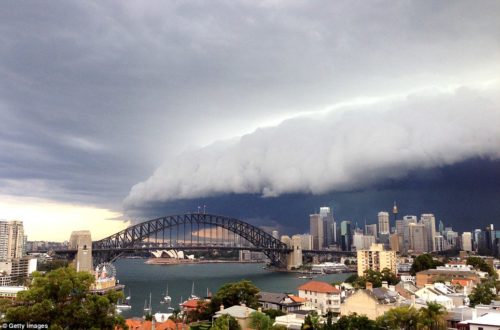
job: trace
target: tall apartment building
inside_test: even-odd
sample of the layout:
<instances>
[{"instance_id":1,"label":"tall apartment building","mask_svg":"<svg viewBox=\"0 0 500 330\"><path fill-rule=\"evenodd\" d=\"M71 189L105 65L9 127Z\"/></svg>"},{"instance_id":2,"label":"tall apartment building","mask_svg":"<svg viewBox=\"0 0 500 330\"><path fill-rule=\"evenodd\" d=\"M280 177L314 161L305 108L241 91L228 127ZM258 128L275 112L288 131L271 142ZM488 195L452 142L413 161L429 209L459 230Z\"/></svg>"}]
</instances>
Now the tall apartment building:
<instances>
[{"instance_id":1,"label":"tall apartment building","mask_svg":"<svg viewBox=\"0 0 500 330\"><path fill-rule=\"evenodd\" d=\"M432 214L422 214L420 220L420 221L425 227L427 231L427 241L428 251L436 251L435 242L434 238L436 235L436 231L435 216Z\"/></svg>"},{"instance_id":2,"label":"tall apartment building","mask_svg":"<svg viewBox=\"0 0 500 330\"><path fill-rule=\"evenodd\" d=\"M318 214L311 214L310 217L310 234L312 238L312 246L313 250L322 250L324 247L324 241L325 237L324 232L324 223L322 217Z\"/></svg>"},{"instance_id":3,"label":"tall apartment building","mask_svg":"<svg viewBox=\"0 0 500 330\"><path fill-rule=\"evenodd\" d=\"M357 251L358 272L358 276L363 276L365 271L369 269L377 271L382 271L385 267L395 274L397 274L397 266L396 251L388 251L384 250L383 244L372 244L370 249Z\"/></svg>"},{"instance_id":4,"label":"tall apartment building","mask_svg":"<svg viewBox=\"0 0 500 330\"><path fill-rule=\"evenodd\" d=\"M389 234L390 232L389 217L389 213L387 212L379 212L378 215L378 224L379 234Z\"/></svg>"},{"instance_id":5,"label":"tall apartment building","mask_svg":"<svg viewBox=\"0 0 500 330\"><path fill-rule=\"evenodd\" d=\"M6 221L2 220L0 223L0 261L6 262L23 257L24 253L24 244L25 240L23 222L18 220Z\"/></svg>"},{"instance_id":6,"label":"tall apartment building","mask_svg":"<svg viewBox=\"0 0 500 330\"><path fill-rule=\"evenodd\" d=\"M470 232L463 232L462 237L462 250L465 251L472 251L472 233Z\"/></svg>"}]
</instances>

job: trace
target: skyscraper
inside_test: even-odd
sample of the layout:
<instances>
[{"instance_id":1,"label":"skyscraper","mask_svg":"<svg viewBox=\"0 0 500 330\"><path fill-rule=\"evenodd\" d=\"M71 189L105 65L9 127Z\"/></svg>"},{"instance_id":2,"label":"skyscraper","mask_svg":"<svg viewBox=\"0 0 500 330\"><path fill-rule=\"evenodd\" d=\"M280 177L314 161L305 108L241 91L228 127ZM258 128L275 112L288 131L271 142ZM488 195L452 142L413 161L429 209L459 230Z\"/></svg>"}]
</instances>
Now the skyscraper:
<instances>
[{"instance_id":1,"label":"skyscraper","mask_svg":"<svg viewBox=\"0 0 500 330\"><path fill-rule=\"evenodd\" d=\"M333 215L330 207L320 207L320 213L319 213L323 221L324 241L323 246L327 247L335 242L335 238L334 227L335 227Z\"/></svg>"},{"instance_id":2,"label":"skyscraper","mask_svg":"<svg viewBox=\"0 0 500 330\"><path fill-rule=\"evenodd\" d=\"M310 217L310 234L312 238L312 246L313 250L319 250L323 249L324 245L324 230L323 221L320 215L321 214L311 214Z\"/></svg>"},{"instance_id":3,"label":"skyscraper","mask_svg":"<svg viewBox=\"0 0 500 330\"><path fill-rule=\"evenodd\" d=\"M375 224L368 224L370 225L365 225L365 235L370 235L376 237L377 237L377 225Z\"/></svg>"},{"instance_id":4,"label":"skyscraper","mask_svg":"<svg viewBox=\"0 0 500 330\"><path fill-rule=\"evenodd\" d=\"M410 242L409 250L411 250L415 253L421 253L428 252L429 248L428 246L427 233L427 229L424 224L409 223L409 244Z\"/></svg>"},{"instance_id":5,"label":"skyscraper","mask_svg":"<svg viewBox=\"0 0 500 330\"><path fill-rule=\"evenodd\" d=\"M349 221L342 221L341 224L341 247L342 251L351 251L352 240L351 227L351 222Z\"/></svg>"},{"instance_id":6,"label":"skyscraper","mask_svg":"<svg viewBox=\"0 0 500 330\"><path fill-rule=\"evenodd\" d=\"M24 254L24 232L23 221L14 220L12 221L0 221L0 261L8 262L9 260L21 258Z\"/></svg>"},{"instance_id":7,"label":"skyscraper","mask_svg":"<svg viewBox=\"0 0 500 330\"><path fill-rule=\"evenodd\" d=\"M400 246L400 251L401 251L406 254L410 248L410 224L416 224L417 222L417 217L412 215L407 215L403 217L402 228L403 235L402 233L403 238L402 242L402 246Z\"/></svg>"},{"instance_id":8,"label":"skyscraper","mask_svg":"<svg viewBox=\"0 0 500 330\"><path fill-rule=\"evenodd\" d=\"M398 208L395 201L394 202L392 211L393 217L393 218L395 226L397 225L395 224L397 219L398 211L399 213Z\"/></svg>"},{"instance_id":9,"label":"skyscraper","mask_svg":"<svg viewBox=\"0 0 500 330\"><path fill-rule=\"evenodd\" d=\"M427 241L428 251L436 251L435 242L434 238L436 235L436 231L435 218L433 214L422 214L421 217L420 221L425 227L427 231Z\"/></svg>"},{"instance_id":10,"label":"skyscraper","mask_svg":"<svg viewBox=\"0 0 500 330\"><path fill-rule=\"evenodd\" d=\"M463 232L462 237L462 250L465 251L472 251L472 233L470 232Z\"/></svg>"},{"instance_id":11,"label":"skyscraper","mask_svg":"<svg viewBox=\"0 0 500 330\"><path fill-rule=\"evenodd\" d=\"M387 212L379 212L378 215L378 224L379 234L389 234L390 230L389 223L389 213Z\"/></svg>"}]
</instances>

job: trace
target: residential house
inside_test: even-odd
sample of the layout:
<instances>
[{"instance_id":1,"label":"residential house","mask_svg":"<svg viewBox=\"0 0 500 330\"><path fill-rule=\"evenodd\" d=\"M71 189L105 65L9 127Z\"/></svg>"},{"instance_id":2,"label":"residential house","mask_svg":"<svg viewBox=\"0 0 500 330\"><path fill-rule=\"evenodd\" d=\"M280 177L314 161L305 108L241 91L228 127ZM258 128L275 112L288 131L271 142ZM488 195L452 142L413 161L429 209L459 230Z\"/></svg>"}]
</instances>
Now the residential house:
<instances>
[{"instance_id":1,"label":"residential house","mask_svg":"<svg viewBox=\"0 0 500 330\"><path fill-rule=\"evenodd\" d=\"M464 280L469 281L475 284L479 283L480 279L477 273L473 271L468 271L452 269L430 269L416 273L416 287L423 288L427 284L432 284L438 281L446 281L450 282L455 279Z\"/></svg>"},{"instance_id":2,"label":"residential house","mask_svg":"<svg viewBox=\"0 0 500 330\"><path fill-rule=\"evenodd\" d=\"M223 315L229 315L235 318L242 329L245 329L249 328L250 315L257 310L248 307L244 304L240 305L235 305L225 309L222 305L220 310L216 312L215 319Z\"/></svg>"},{"instance_id":3,"label":"residential house","mask_svg":"<svg viewBox=\"0 0 500 330\"><path fill-rule=\"evenodd\" d=\"M348 315L353 313L362 314L373 320L382 315L391 308L398 307L404 300L399 297L397 292L384 288L372 288L368 282L367 284L367 289L358 290L354 293L345 299L341 307L341 315Z\"/></svg>"},{"instance_id":4,"label":"residential house","mask_svg":"<svg viewBox=\"0 0 500 330\"><path fill-rule=\"evenodd\" d=\"M283 311L287 313L295 310L299 310L302 305L303 305L304 299L286 294L282 293L278 293L266 292L261 291L259 294L259 302L262 306L263 309L272 309L279 310ZM293 299L294 297L299 299Z\"/></svg>"},{"instance_id":5,"label":"residential house","mask_svg":"<svg viewBox=\"0 0 500 330\"><path fill-rule=\"evenodd\" d=\"M340 312L341 298L341 291L328 283L324 282L316 281L310 281L298 287L298 294L300 298L307 300L306 306L310 306L318 310L321 314L325 314L329 311L336 312Z\"/></svg>"}]
</instances>

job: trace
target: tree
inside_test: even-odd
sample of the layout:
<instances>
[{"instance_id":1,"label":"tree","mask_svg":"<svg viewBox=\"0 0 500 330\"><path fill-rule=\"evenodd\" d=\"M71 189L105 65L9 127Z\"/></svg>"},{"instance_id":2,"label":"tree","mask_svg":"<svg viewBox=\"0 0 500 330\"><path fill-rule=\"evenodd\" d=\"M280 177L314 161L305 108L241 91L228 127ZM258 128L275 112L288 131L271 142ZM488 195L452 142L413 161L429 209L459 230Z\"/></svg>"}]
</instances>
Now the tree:
<instances>
[{"instance_id":1,"label":"tree","mask_svg":"<svg viewBox=\"0 0 500 330\"><path fill-rule=\"evenodd\" d=\"M358 315L355 313L349 315L340 317L336 323L334 323L331 329L334 330L376 330L378 329L376 321L370 320L366 315Z\"/></svg>"},{"instance_id":2,"label":"tree","mask_svg":"<svg viewBox=\"0 0 500 330\"><path fill-rule=\"evenodd\" d=\"M376 321L379 327L387 329L395 329L416 330L418 325L419 317L418 311L414 307L396 307L391 309L386 312L382 316L378 317Z\"/></svg>"},{"instance_id":3,"label":"tree","mask_svg":"<svg viewBox=\"0 0 500 330\"><path fill-rule=\"evenodd\" d=\"M224 285L217 291L212 300L212 311L218 310L221 304L225 306L225 307L229 307L243 303L247 306L254 309L258 308L259 304L258 299L258 294L260 290L251 282L246 280L243 280L238 282L228 283Z\"/></svg>"},{"instance_id":4,"label":"tree","mask_svg":"<svg viewBox=\"0 0 500 330\"><path fill-rule=\"evenodd\" d=\"M493 277L496 279L498 276L497 272L483 259L479 257L472 256L467 258L466 263L468 265L474 266L472 267L481 271L486 272L490 275L489 276Z\"/></svg>"},{"instance_id":5,"label":"tree","mask_svg":"<svg viewBox=\"0 0 500 330\"><path fill-rule=\"evenodd\" d=\"M110 292L103 296L91 294L89 290L95 278L88 272L78 272L72 267L67 268L59 268L50 272L43 274L37 272L33 273L33 280L28 290L19 292L17 296L17 302L14 306L7 308L5 315L5 322L34 323L50 323L52 328L85 329L115 329L118 325L125 329L125 320L116 313L115 306L118 300L123 297L122 293Z\"/></svg>"},{"instance_id":6,"label":"tree","mask_svg":"<svg viewBox=\"0 0 500 330\"><path fill-rule=\"evenodd\" d=\"M258 330L270 330L272 326L272 322L270 317L267 315L261 312L256 311L250 314L250 318L249 323L250 328Z\"/></svg>"},{"instance_id":7,"label":"tree","mask_svg":"<svg viewBox=\"0 0 500 330\"><path fill-rule=\"evenodd\" d=\"M443 263L439 261L434 260L430 254L423 254L421 255L420 255L415 258L410 270L411 275L415 275L418 272L429 269L435 268L439 266L443 265Z\"/></svg>"},{"instance_id":8,"label":"tree","mask_svg":"<svg viewBox=\"0 0 500 330\"><path fill-rule=\"evenodd\" d=\"M426 307L420 309L419 312L420 317L419 322L425 329L434 330L442 330L446 329L446 322L444 318L446 314L445 308L441 305L434 302L428 302Z\"/></svg>"},{"instance_id":9,"label":"tree","mask_svg":"<svg viewBox=\"0 0 500 330\"><path fill-rule=\"evenodd\" d=\"M241 330L241 328L239 324L235 318L227 314L224 314L219 317L215 319L214 325L211 328L211 330Z\"/></svg>"},{"instance_id":10,"label":"tree","mask_svg":"<svg viewBox=\"0 0 500 330\"><path fill-rule=\"evenodd\" d=\"M264 312L263 313L267 315L272 319L270 320L274 320L277 316L282 316L287 314L284 311L276 309L266 309L262 311Z\"/></svg>"},{"instance_id":11,"label":"tree","mask_svg":"<svg viewBox=\"0 0 500 330\"><path fill-rule=\"evenodd\" d=\"M389 285L396 285L399 281L399 280L396 275L387 268L384 268L381 273L382 277L382 281L387 281Z\"/></svg>"},{"instance_id":12,"label":"tree","mask_svg":"<svg viewBox=\"0 0 500 330\"><path fill-rule=\"evenodd\" d=\"M283 325L279 324L274 324L276 325L273 325L271 329L274 330L287 330L287 327Z\"/></svg>"},{"instance_id":13,"label":"tree","mask_svg":"<svg viewBox=\"0 0 500 330\"><path fill-rule=\"evenodd\" d=\"M301 327L302 330L313 330L320 329L320 318L317 312L313 311L306 316L304 322Z\"/></svg>"},{"instance_id":14,"label":"tree","mask_svg":"<svg viewBox=\"0 0 500 330\"><path fill-rule=\"evenodd\" d=\"M495 287L493 283L490 281L486 281L488 282L480 283L474 288L469 296L470 302L470 306L473 307L478 304L490 304L493 299L495 298L495 294L492 291Z\"/></svg>"}]
</instances>

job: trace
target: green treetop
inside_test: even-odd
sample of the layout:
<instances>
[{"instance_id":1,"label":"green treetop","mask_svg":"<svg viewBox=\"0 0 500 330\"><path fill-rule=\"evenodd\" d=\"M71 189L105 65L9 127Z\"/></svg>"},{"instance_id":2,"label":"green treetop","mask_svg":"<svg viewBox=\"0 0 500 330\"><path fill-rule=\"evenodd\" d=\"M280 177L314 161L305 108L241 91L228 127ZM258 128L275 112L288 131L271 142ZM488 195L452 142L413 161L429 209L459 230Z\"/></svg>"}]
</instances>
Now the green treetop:
<instances>
[{"instance_id":1,"label":"green treetop","mask_svg":"<svg viewBox=\"0 0 500 330\"><path fill-rule=\"evenodd\" d=\"M52 329L114 329L118 326L125 328L124 319L116 314L115 304L123 295L117 292L110 292L103 296L91 294L89 290L95 278L88 272L78 272L72 267L67 268L59 268L42 275L37 272L33 273L33 279L28 290L19 292L15 304L6 309L5 316L3 321L8 322L35 323L49 323Z\"/></svg>"}]
</instances>

